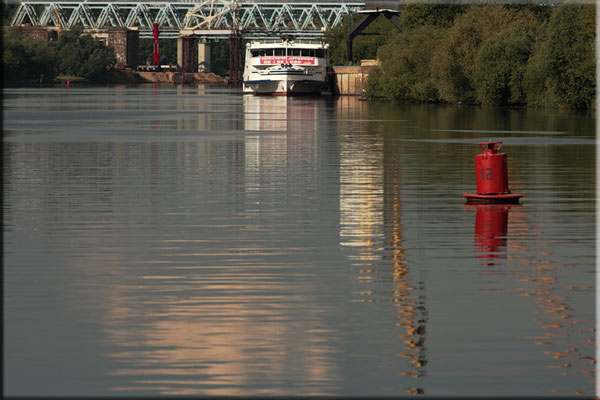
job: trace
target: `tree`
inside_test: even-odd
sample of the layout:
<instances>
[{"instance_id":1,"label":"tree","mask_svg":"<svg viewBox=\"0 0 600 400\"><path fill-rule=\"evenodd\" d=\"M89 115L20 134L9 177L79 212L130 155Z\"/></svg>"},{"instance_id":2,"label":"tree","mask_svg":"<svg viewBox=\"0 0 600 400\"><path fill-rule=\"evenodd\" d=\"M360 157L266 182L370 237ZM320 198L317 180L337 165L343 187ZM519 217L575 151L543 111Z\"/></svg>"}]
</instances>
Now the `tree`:
<instances>
[{"instance_id":1,"label":"tree","mask_svg":"<svg viewBox=\"0 0 600 400\"><path fill-rule=\"evenodd\" d=\"M374 98L379 97L396 100L403 100L419 102L432 102L439 101L439 94L431 75L430 67L432 55L441 37L445 34L446 30L432 25L425 25L397 35L378 50L378 57L381 61L381 70L369 75L366 91L367 97Z\"/></svg>"},{"instance_id":2,"label":"tree","mask_svg":"<svg viewBox=\"0 0 600 400\"><path fill-rule=\"evenodd\" d=\"M444 28L448 28L452 26L456 17L467 10L469 6L454 4L409 4L400 7L400 23L403 29L409 30L426 25L432 25Z\"/></svg>"},{"instance_id":3,"label":"tree","mask_svg":"<svg viewBox=\"0 0 600 400\"><path fill-rule=\"evenodd\" d=\"M100 81L104 80L106 70L111 67L116 63L116 58L113 47L109 46L105 46L102 42L94 39L89 35L82 35L80 28L64 32L57 41L58 53L58 68L61 73L68 75L80 76L93 81Z\"/></svg>"},{"instance_id":4,"label":"tree","mask_svg":"<svg viewBox=\"0 0 600 400\"><path fill-rule=\"evenodd\" d=\"M527 92L527 99L530 104L545 106L557 106L573 108L590 108L595 100L595 9L594 5L582 5L566 4L557 7L552 13L545 35L541 38L528 65L525 73L524 82Z\"/></svg>"},{"instance_id":5,"label":"tree","mask_svg":"<svg viewBox=\"0 0 600 400\"><path fill-rule=\"evenodd\" d=\"M329 44L329 55L331 64L336 65L344 65L346 56L346 39L348 32L349 17L348 16L344 18L342 23L337 26L330 28L325 31L324 38L325 42Z\"/></svg>"},{"instance_id":6,"label":"tree","mask_svg":"<svg viewBox=\"0 0 600 400\"><path fill-rule=\"evenodd\" d=\"M212 71L216 74L222 76L228 76L230 72L229 69L230 56L231 56L229 40L220 40L212 42L211 51Z\"/></svg>"},{"instance_id":7,"label":"tree","mask_svg":"<svg viewBox=\"0 0 600 400\"><path fill-rule=\"evenodd\" d=\"M4 1L0 2L0 7L2 10L2 18L3 26L9 26L19 5L17 2L11 2Z\"/></svg>"},{"instance_id":8,"label":"tree","mask_svg":"<svg viewBox=\"0 0 600 400\"><path fill-rule=\"evenodd\" d=\"M19 30L11 30L3 37L3 47L2 52L4 76L4 80L8 82L18 82L22 83L39 82L49 82L56 77L57 73L56 62L56 52L51 43L37 40L25 37Z\"/></svg>"},{"instance_id":9,"label":"tree","mask_svg":"<svg viewBox=\"0 0 600 400\"><path fill-rule=\"evenodd\" d=\"M17 82L24 70L26 59L26 52L24 44L22 42L22 38L18 32L15 31L9 32L3 37L3 51L2 56L3 64L4 80L10 82Z\"/></svg>"},{"instance_id":10,"label":"tree","mask_svg":"<svg viewBox=\"0 0 600 400\"><path fill-rule=\"evenodd\" d=\"M80 75L92 81L104 81L106 77L106 71L115 64L116 58L112 47L107 47L98 42L96 42L88 48L86 53L90 55L85 56L85 61L81 64Z\"/></svg>"},{"instance_id":11,"label":"tree","mask_svg":"<svg viewBox=\"0 0 600 400\"><path fill-rule=\"evenodd\" d=\"M531 55L533 46L538 29L532 14L530 20L521 19L506 28L492 34L484 40L479 49L475 58L475 66L473 76L473 85L475 89L477 102L487 105L523 105L526 101L526 96L523 87L523 78L527 63Z\"/></svg>"},{"instance_id":12,"label":"tree","mask_svg":"<svg viewBox=\"0 0 600 400\"><path fill-rule=\"evenodd\" d=\"M159 44L160 48L159 47L160 63L162 64L173 65L177 65L177 40L171 39L162 39Z\"/></svg>"},{"instance_id":13,"label":"tree","mask_svg":"<svg viewBox=\"0 0 600 400\"><path fill-rule=\"evenodd\" d=\"M481 44L487 37L512 23L518 17L517 13L499 5L489 5L487 6L473 6L467 11L459 16L437 49L432 61L432 70L442 99L451 102L478 103L473 83L475 70L475 63L473 62Z\"/></svg>"},{"instance_id":14,"label":"tree","mask_svg":"<svg viewBox=\"0 0 600 400\"><path fill-rule=\"evenodd\" d=\"M385 17L379 15L362 33L365 35L360 35L354 38L353 43L353 56L352 63L359 64L361 59L371 59L376 58L377 53L377 49L393 36L397 31L396 27ZM329 29L325 32L325 41L329 44L330 52L330 59L332 64L346 65L347 37L351 27L356 25L365 16L358 14L354 14L344 18L342 24Z\"/></svg>"}]
</instances>

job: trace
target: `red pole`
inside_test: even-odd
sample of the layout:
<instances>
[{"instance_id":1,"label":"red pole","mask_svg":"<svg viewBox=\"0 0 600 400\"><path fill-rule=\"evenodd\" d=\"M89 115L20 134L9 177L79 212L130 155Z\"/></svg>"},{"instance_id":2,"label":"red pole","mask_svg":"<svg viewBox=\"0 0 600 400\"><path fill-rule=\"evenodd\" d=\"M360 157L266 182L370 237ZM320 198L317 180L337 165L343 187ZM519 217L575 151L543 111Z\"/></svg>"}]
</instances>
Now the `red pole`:
<instances>
[{"instance_id":1,"label":"red pole","mask_svg":"<svg viewBox=\"0 0 600 400\"><path fill-rule=\"evenodd\" d=\"M158 67L160 63L159 60L160 60L159 53L159 44L158 40L159 38L158 23L154 21L153 28L154 43L153 60L153 65Z\"/></svg>"}]
</instances>

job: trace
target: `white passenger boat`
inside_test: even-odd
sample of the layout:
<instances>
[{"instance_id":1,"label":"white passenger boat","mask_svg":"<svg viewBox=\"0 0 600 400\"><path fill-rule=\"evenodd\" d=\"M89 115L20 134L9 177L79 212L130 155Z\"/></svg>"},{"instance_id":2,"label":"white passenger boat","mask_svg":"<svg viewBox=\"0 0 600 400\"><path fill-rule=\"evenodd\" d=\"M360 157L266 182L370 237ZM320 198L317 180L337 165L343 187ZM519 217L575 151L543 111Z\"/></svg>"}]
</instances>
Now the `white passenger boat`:
<instances>
[{"instance_id":1,"label":"white passenger boat","mask_svg":"<svg viewBox=\"0 0 600 400\"><path fill-rule=\"evenodd\" d=\"M328 51L328 44L314 41L295 40L291 37L284 37L280 40L275 40L252 41L246 45L245 62L243 81L243 93L278 95L319 94L328 89L329 56Z\"/></svg>"}]
</instances>

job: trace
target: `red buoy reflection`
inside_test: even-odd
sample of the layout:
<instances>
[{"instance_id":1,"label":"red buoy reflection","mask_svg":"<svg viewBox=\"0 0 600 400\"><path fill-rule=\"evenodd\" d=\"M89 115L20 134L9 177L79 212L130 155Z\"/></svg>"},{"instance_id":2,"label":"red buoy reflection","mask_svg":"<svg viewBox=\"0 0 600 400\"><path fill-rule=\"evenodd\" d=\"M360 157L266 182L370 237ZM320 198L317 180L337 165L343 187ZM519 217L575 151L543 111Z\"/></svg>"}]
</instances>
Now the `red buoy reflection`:
<instances>
[{"instance_id":1,"label":"red buoy reflection","mask_svg":"<svg viewBox=\"0 0 600 400\"><path fill-rule=\"evenodd\" d=\"M506 257L505 251L507 243L507 238L508 216L511 207L520 207L519 205L497 204L479 204L475 205L465 205L465 208L476 210L475 225L475 249L477 258L488 260L487 265L495 265L493 260Z\"/></svg>"}]
</instances>

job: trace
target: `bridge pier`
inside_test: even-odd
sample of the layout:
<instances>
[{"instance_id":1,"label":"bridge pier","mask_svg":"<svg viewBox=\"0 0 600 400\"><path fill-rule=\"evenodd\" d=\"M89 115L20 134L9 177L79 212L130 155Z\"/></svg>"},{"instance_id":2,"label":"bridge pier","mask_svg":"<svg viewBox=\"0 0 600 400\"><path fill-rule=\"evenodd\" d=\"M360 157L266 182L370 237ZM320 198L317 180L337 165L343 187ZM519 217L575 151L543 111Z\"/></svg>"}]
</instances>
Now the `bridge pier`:
<instances>
[{"instance_id":1,"label":"bridge pier","mask_svg":"<svg viewBox=\"0 0 600 400\"><path fill-rule=\"evenodd\" d=\"M177 63L180 68L182 72L196 72L197 66L196 51L197 53L197 39L192 36L185 36L177 38Z\"/></svg>"},{"instance_id":2,"label":"bridge pier","mask_svg":"<svg viewBox=\"0 0 600 400\"><path fill-rule=\"evenodd\" d=\"M103 41L106 45L114 47L116 59L116 68L123 68L127 67L132 68L136 68L139 51L139 32L138 28L112 27L111 28L99 29L85 29L84 32L89 34L96 39Z\"/></svg>"},{"instance_id":3,"label":"bridge pier","mask_svg":"<svg viewBox=\"0 0 600 400\"><path fill-rule=\"evenodd\" d=\"M57 27L46 27L38 25L25 24L18 27L8 28L10 27L4 27L3 30L4 33L10 30L16 30L20 31L23 35L32 39L45 41L50 40L56 40L61 31L61 29Z\"/></svg>"},{"instance_id":4,"label":"bridge pier","mask_svg":"<svg viewBox=\"0 0 600 400\"><path fill-rule=\"evenodd\" d=\"M191 35L187 36L182 36L177 39L177 63L183 72L211 72L212 68L211 51L211 43L205 40L201 40Z\"/></svg>"},{"instance_id":5,"label":"bridge pier","mask_svg":"<svg viewBox=\"0 0 600 400\"><path fill-rule=\"evenodd\" d=\"M198 41L197 53L198 55L198 72L212 72L211 47L211 43L204 41Z\"/></svg>"}]
</instances>

